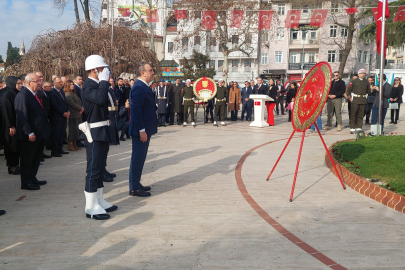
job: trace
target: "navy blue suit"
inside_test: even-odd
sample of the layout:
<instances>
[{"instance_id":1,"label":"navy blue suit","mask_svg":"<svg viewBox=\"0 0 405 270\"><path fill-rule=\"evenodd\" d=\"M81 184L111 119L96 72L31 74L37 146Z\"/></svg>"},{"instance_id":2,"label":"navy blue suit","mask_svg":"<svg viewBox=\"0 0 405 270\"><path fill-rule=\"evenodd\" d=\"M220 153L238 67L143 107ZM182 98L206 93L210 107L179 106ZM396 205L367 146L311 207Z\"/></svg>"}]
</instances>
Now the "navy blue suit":
<instances>
[{"instance_id":1,"label":"navy blue suit","mask_svg":"<svg viewBox=\"0 0 405 270\"><path fill-rule=\"evenodd\" d=\"M21 185L24 186L37 183L38 181L36 177L42 156L45 140L49 135L49 131L47 118L47 114L30 90L24 87L16 96L14 103L16 114L16 124L17 138L20 142L19 144L21 157L20 159ZM27 139L32 132L36 138L35 142L31 142Z\"/></svg>"},{"instance_id":2,"label":"navy blue suit","mask_svg":"<svg viewBox=\"0 0 405 270\"><path fill-rule=\"evenodd\" d=\"M119 89L119 86L115 86L113 89L113 92L115 96L116 100L118 100L119 104L119 106L122 106L122 101L124 97L123 98L124 93L123 95L123 88L125 87L121 87L122 90Z\"/></svg>"},{"instance_id":3,"label":"navy blue suit","mask_svg":"<svg viewBox=\"0 0 405 270\"><path fill-rule=\"evenodd\" d=\"M74 88L76 93L81 100L81 89L78 85L74 84Z\"/></svg>"},{"instance_id":4,"label":"navy blue suit","mask_svg":"<svg viewBox=\"0 0 405 270\"><path fill-rule=\"evenodd\" d=\"M129 185L130 191L135 191L141 189L141 185L140 183L142 172L146 158L149 144L151 136L157 133L157 124L155 100L154 95L150 87L140 80L138 79L131 90L130 95L130 120L129 133L132 137L132 153L129 178ZM146 142L141 142L139 132L144 129L148 137Z\"/></svg>"},{"instance_id":5,"label":"navy blue suit","mask_svg":"<svg viewBox=\"0 0 405 270\"><path fill-rule=\"evenodd\" d=\"M244 114L246 111L246 120L251 120L251 117L253 105L253 100L248 97L252 94L253 90L251 86L248 87L243 87L241 91L242 105L242 111L241 120L244 120ZM250 99L248 101L244 100L246 99Z\"/></svg>"},{"instance_id":6,"label":"navy blue suit","mask_svg":"<svg viewBox=\"0 0 405 270\"><path fill-rule=\"evenodd\" d=\"M63 142L66 136L67 118L63 116L64 113L69 112L69 107L67 103L65 95L62 90L58 90L54 88L49 91L50 108L50 113L49 118L51 123L52 133L51 141L52 153L53 154L61 153L63 151L62 146L63 148Z\"/></svg>"}]
</instances>

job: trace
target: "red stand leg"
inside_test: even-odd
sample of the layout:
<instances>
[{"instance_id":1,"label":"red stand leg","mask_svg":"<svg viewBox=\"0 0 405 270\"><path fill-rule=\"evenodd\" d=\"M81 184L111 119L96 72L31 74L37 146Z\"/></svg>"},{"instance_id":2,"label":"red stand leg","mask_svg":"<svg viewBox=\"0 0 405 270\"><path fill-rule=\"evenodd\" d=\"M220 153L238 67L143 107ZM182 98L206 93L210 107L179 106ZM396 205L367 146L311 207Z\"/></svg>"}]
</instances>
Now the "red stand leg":
<instances>
[{"instance_id":1,"label":"red stand leg","mask_svg":"<svg viewBox=\"0 0 405 270\"><path fill-rule=\"evenodd\" d=\"M295 188L296 180L299 167L300 160L302 151L303 144L305 136L305 131L302 132L302 137L300 146L300 150L299 151L297 163L295 172L293 184L291 192L290 199L289 201L292 202L294 190Z\"/></svg>"},{"instance_id":2,"label":"red stand leg","mask_svg":"<svg viewBox=\"0 0 405 270\"><path fill-rule=\"evenodd\" d=\"M268 181L276 167L281 158L285 151L292 138L295 133L295 130L294 130L291 135L285 146L280 155L273 168L268 176L266 180Z\"/></svg>"},{"instance_id":3,"label":"red stand leg","mask_svg":"<svg viewBox=\"0 0 405 270\"><path fill-rule=\"evenodd\" d=\"M315 122L315 126L322 142L329 157L332 164L339 179L342 185L343 189L347 189L346 188L338 171L335 165L335 163L334 163L330 153L326 145L322 136L318 127L316 123Z\"/></svg>"}]
</instances>

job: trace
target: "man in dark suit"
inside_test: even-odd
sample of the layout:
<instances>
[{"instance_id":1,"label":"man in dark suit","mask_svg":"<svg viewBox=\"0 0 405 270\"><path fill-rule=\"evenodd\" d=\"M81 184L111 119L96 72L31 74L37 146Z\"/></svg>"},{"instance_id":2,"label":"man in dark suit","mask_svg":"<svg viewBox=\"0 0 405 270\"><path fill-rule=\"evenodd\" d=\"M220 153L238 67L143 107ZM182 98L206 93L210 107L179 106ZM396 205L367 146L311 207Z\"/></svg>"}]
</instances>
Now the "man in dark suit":
<instances>
[{"instance_id":1,"label":"man in dark suit","mask_svg":"<svg viewBox=\"0 0 405 270\"><path fill-rule=\"evenodd\" d=\"M32 190L39 190L41 185L45 185L47 181L39 181L36 177L42 156L45 140L49 135L49 131L47 117L40 99L36 94L40 87L39 83L40 81L37 75L33 73L27 75L25 81L26 87L22 89L16 97L15 102L15 107L17 119L16 127L17 133L17 139L21 142L19 143L21 156L20 159L21 185L21 189Z\"/></svg>"},{"instance_id":2,"label":"man in dark suit","mask_svg":"<svg viewBox=\"0 0 405 270\"><path fill-rule=\"evenodd\" d=\"M124 95L123 90L124 89L123 84L123 80L122 78L118 78L117 80L117 84L114 88L113 86L113 92L115 96L116 100L118 100L118 106L123 106L123 104L122 100L124 99Z\"/></svg>"},{"instance_id":3,"label":"man in dark suit","mask_svg":"<svg viewBox=\"0 0 405 270\"><path fill-rule=\"evenodd\" d=\"M277 115L279 115L279 106L280 108L281 114L283 115L285 114L284 109L284 95L286 91L284 87L281 83L281 80L277 80L276 83L277 90L276 101L276 107Z\"/></svg>"},{"instance_id":4,"label":"man in dark suit","mask_svg":"<svg viewBox=\"0 0 405 270\"><path fill-rule=\"evenodd\" d=\"M85 62L85 69L88 73L88 79L83 83L82 94L82 101L85 112L87 116L87 122L80 125L81 126L88 124L88 132L80 137L85 140L87 164L85 189L86 205L85 209L86 217L101 220L110 218L109 212L115 211L118 207L109 203L103 199L103 184L105 167L108 153L110 140L108 128L109 123L108 106L108 89L110 85L108 81L110 73L109 69L103 58L98 55L90 55ZM86 137L90 133L91 138Z\"/></svg>"},{"instance_id":5,"label":"man in dark suit","mask_svg":"<svg viewBox=\"0 0 405 270\"><path fill-rule=\"evenodd\" d=\"M136 70L138 78L130 93L130 122L129 133L132 137L132 153L129 177L129 195L134 196L146 197L151 195L148 191L152 189L148 186L144 186L140 183L142 172L147 154L148 149L151 136L157 133L156 109L154 95L149 85L153 78L154 72L150 64L146 63L141 63Z\"/></svg>"},{"instance_id":6,"label":"man in dark suit","mask_svg":"<svg viewBox=\"0 0 405 270\"><path fill-rule=\"evenodd\" d=\"M253 90L253 94L255 94L266 95L267 93L267 89L266 85L263 84L263 82L262 78L258 77L260 78L257 78L257 83L254 88Z\"/></svg>"},{"instance_id":7,"label":"man in dark suit","mask_svg":"<svg viewBox=\"0 0 405 270\"><path fill-rule=\"evenodd\" d=\"M131 88L130 84L129 83L128 79L124 79L123 94L123 101L122 99L123 104L124 104L125 104L127 99L129 99L129 95ZM121 105L123 106L125 105L123 105Z\"/></svg>"},{"instance_id":8,"label":"man in dark suit","mask_svg":"<svg viewBox=\"0 0 405 270\"><path fill-rule=\"evenodd\" d=\"M246 111L246 119L247 121L251 121L251 115L253 104L253 100L251 99L249 99L250 93L251 95L253 90L250 86L249 82L247 81L245 81L245 87L243 87L241 91L242 103L242 111L241 120L244 121L244 115Z\"/></svg>"},{"instance_id":9,"label":"man in dark suit","mask_svg":"<svg viewBox=\"0 0 405 270\"><path fill-rule=\"evenodd\" d=\"M39 85L39 90L37 91L37 95L41 101L47 116L48 126L49 124L49 120L50 104L48 94L46 91L48 91L52 88L47 87L51 84L49 83L44 83L44 77L42 72L38 71L34 73L38 76L40 82ZM47 154L43 153L41 158L52 158L52 156ZM50 147L51 143L49 137L45 140L45 144L49 144ZM45 87L47 88L45 91ZM43 161L45 160L40 160Z\"/></svg>"},{"instance_id":10,"label":"man in dark suit","mask_svg":"<svg viewBox=\"0 0 405 270\"><path fill-rule=\"evenodd\" d=\"M76 75L73 80L74 84L75 91L79 98L81 99L81 88L83 84L83 80L82 76L78 75Z\"/></svg>"},{"instance_id":11,"label":"man in dark suit","mask_svg":"<svg viewBox=\"0 0 405 270\"><path fill-rule=\"evenodd\" d=\"M63 150L63 141L66 135L67 119L70 114L69 109L64 92L62 91L63 85L61 78L57 77L54 81L54 88L49 92L50 106L51 107L50 114L50 120L52 127L52 135L51 142L52 146L51 155L55 157L60 157L64 154L70 153Z\"/></svg>"}]
</instances>

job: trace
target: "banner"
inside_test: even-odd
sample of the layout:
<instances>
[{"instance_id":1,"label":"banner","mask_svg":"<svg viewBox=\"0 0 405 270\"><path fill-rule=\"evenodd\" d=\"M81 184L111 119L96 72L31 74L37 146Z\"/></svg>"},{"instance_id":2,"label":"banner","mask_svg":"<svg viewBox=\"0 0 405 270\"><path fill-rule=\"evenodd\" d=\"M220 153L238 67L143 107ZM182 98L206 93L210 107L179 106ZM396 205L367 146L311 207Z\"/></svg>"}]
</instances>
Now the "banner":
<instances>
[{"instance_id":1,"label":"banner","mask_svg":"<svg viewBox=\"0 0 405 270\"><path fill-rule=\"evenodd\" d=\"M175 10L175 16L176 20L178 20L186 18L186 10Z\"/></svg>"},{"instance_id":2,"label":"banner","mask_svg":"<svg viewBox=\"0 0 405 270\"><path fill-rule=\"evenodd\" d=\"M301 14L301 10L288 10L285 23L285 28L297 28L299 27L299 23Z\"/></svg>"},{"instance_id":3,"label":"banner","mask_svg":"<svg viewBox=\"0 0 405 270\"><path fill-rule=\"evenodd\" d=\"M383 3L382 1L384 0L379 0L378 7L378 18L376 22L377 26L377 33L376 35L377 51L379 55L381 51L381 42L382 28L381 30L382 24L382 19ZM385 0L386 2L386 11L384 15L385 19L386 19L389 17L389 13L388 2L389 1ZM385 35L384 50L384 58L386 55L386 51L387 43L386 32L383 34Z\"/></svg>"},{"instance_id":4,"label":"banner","mask_svg":"<svg viewBox=\"0 0 405 270\"><path fill-rule=\"evenodd\" d=\"M259 30L264 29L270 29L273 12L274 11L268 10L263 10L259 11L259 23L258 28Z\"/></svg>"},{"instance_id":5,"label":"banner","mask_svg":"<svg viewBox=\"0 0 405 270\"><path fill-rule=\"evenodd\" d=\"M241 23L243 18L244 12L243 10L233 10L231 15L230 22L230 27L241 28Z\"/></svg>"},{"instance_id":6,"label":"banner","mask_svg":"<svg viewBox=\"0 0 405 270\"><path fill-rule=\"evenodd\" d=\"M396 18L395 16L394 22L401 21L405 21L405 6L400 6L398 9L397 13L396 14Z\"/></svg>"},{"instance_id":7,"label":"banner","mask_svg":"<svg viewBox=\"0 0 405 270\"><path fill-rule=\"evenodd\" d=\"M372 12L376 23L378 20L378 7L373 7L372 10Z\"/></svg>"},{"instance_id":8,"label":"banner","mask_svg":"<svg viewBox=\"0 0 405 270\"><path fill-rule=\"evenodd\" d=\"M323 27L324 24L327 16L328 9L318 9L314 10L311 18L310 23L309 25L319 27Z\"/></svg>"},{"instance_id":9,"label":"banner","mask_svg":"<svg viewBox=\"0 0 405 270\"><path fill-rule=\"evenodd\" d=\"M147 12L148 22L159 22L158 11L157 9L148 9Z\"/></svg>"},{"instance_id":10,"label":"banner","mask_svg":"<svg viewBox=\"0 0 405 270\"><path fill-rule=\"evenodd\" d=\"M351 7L349 8L345 8L346 11L348 15L354 14L357 13L358 9L358 8Z\"/></svg>"},{"instance_id":11,"label":"banner","mask_svg":"<svg viewBox=\"0 0 405 270\"><path fill-rule=\"evenodd\" d=\"M205 29L209 30L213 30L215 26L215 23L216 11L202 11L202 28Z\"/></svg>"}]
</instances>

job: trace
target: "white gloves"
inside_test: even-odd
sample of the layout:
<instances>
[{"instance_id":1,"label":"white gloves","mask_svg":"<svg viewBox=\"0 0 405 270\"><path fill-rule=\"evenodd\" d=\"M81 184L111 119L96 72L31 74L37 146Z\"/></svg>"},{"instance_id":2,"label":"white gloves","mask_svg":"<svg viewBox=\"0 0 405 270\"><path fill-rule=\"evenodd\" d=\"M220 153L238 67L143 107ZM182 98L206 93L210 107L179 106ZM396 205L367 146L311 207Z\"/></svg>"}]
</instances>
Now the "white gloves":
<instances>
[{"instance_id":1,"label":"white gloves","mask_svg":"<svg viewBox=\"0 0 405 270\"><path fill-rule=\"evenodd\" d=\"M168 108L168 104L166 104L166 108Z\"/></svg>"},{"instance_id":2,"label":"white gloves","mask_svg":"<svg viewBox=\"0 0 405 270\"><path fill-rule=\"evenodd\" d=\"M110 71L108 67L105 67L102 72L98 74L99 80L101 81L105 80L103 81L108 81L109 79Z\"/></svg>"}]
</instances>

